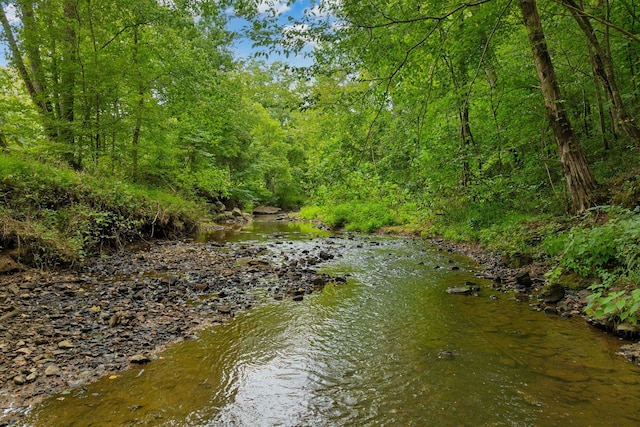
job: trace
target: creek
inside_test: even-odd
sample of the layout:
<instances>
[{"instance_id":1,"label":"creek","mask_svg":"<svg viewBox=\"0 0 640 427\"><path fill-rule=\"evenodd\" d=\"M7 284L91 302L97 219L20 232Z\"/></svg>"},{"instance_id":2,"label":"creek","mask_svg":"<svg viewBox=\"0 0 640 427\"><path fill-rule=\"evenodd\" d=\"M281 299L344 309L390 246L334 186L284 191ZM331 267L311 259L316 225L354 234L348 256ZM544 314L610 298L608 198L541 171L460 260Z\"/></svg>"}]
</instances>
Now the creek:
<instances>
[{"instance_id":1,"label":"creek","mask_svg":"<svg viewBox=\"0 0 640 427\"><path fill-rule=\"evenodd\" d=\"M323 291L306 296L302 302L267 299L223 324L200 331L197 339L173 344L153 362L51 398L32 409L24 421L33 426L439 426L477 426L634 425L640 417L640 368L615 355L621 341L587 325L581 318L565 319L533 311L527 303L518 303L508 294L495 293L488 282L475 278L477 267L467 259L439 251L423 240L387 237L329 235L318 230L301 229L296 223L254 222L250 228L208 238L225 239L228 243L266 245L276 258L303 251L318 239L329 239L342 248L340 254L320 268L331 275L349 275L347 284L328 284ZM445 289L467 281L478 283L483 288L478 296L449 295Z\"/></svg>"}]
</instances>

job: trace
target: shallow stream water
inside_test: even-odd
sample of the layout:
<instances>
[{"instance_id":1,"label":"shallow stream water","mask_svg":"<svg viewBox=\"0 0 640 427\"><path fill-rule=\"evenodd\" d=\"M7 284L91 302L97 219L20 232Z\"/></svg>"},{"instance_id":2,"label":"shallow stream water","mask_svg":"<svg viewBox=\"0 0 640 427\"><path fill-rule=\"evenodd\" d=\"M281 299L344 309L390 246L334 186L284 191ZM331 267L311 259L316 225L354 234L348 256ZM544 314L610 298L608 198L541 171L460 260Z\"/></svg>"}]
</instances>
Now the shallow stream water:
<instances>
[{"instance_id":1,"label":"shallow stream water","mask_svg":"<svg viewBox=\"0 0 640 427\"><path fill-rule=\"evenodd\" d=\"M640 369L615 354L622 342L586 325L581 318L565 319L540 313L504 294L495 294L487 283L475 278L476 267L466 259L438 251L424 241L400 238L332 236L304 225L278 222L255 222L250 228L214 238L265 245L279 254L304 250L317 239L332 239L344 254L321 267L324 272L349 276L348 284L327 286L322 292L305 297L304 301L265 301L227 323L200 332L198 339L173 345L150 364L52 398L32 410L27 422L34 426L454 426L575 426L636 425L640 417ZM482 285L480 296L447 295L446 289L469 280Z\"/></svg>"}]
</instances>

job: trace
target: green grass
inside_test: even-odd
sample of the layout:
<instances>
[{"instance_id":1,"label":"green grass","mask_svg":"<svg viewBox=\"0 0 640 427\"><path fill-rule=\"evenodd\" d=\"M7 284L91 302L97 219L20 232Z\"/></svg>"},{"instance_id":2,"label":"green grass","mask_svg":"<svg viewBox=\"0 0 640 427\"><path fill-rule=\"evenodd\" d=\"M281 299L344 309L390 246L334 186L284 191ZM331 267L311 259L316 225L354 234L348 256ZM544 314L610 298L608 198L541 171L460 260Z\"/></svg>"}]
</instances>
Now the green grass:
<instances>
[{"instance_id":1,"label":"green grass","mask_svg":"<svg viewBox=\"0 0 640 427\"><path fill-rule=\"evenodd\" d=\"M170 237L192 232L196 229L198 220L206 214L206 210L199 204L161 190L139 186L109 178L80 173L63 166L54 166L0 154L0 219L3 226L0 232L0 249L8 250L18 261L37 266L71 265L81 263L89 257L105 249L118 247L146 236Z\"/></svg>"}]
</instances>

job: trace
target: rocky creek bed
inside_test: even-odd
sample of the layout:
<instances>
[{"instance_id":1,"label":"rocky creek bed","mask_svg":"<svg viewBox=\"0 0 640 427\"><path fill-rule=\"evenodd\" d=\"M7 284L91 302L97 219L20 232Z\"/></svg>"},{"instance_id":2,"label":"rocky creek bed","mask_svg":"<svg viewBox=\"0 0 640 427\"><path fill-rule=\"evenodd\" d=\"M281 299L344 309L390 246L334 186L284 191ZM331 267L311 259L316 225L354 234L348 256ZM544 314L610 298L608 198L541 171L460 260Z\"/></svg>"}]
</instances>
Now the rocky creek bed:
<instances>
[{"instance_id":1,"label":"rocky creek bed","mask_svg":"<svg viewBox=\"0 0 640 427\"><path fill-rule=\"evenodd\" d=\"M297 251L275 235L274 240L266 244L218 243L195 244L190 241L157 241L95 260L81 271L48 272L31 270L0 276L0 419L0 425L10 425L20 418L23 409L53 394L62 393L107 375L114 375L134 364L147 363L169 343L192 338L200 327L230 320L237 312L249 308L260 300L290 298L298 300L332 282L346 282L345 277L333 277L317 272L316 267L326 261L342 255L347 248L340 240L331 238L315 239L311 250ZM467 255L484 267L480 277L492 280L494 294L502 292L547 313L564 316L583 315L586 293L567 293L557 302L546 302L538 297L544 284L545 266L532 264L516 268L508 267L502 258L472 245L462 245L436 240L435 244L442 250ZM640 361L640 344L628 344L622 348L622 355L633 361Z\"/></svg>"},{"instance_id":2,"label":"rocky creek bed","mask_svg":"<svg viewBox=\"0 0 640 427\"><path fill-rule=\"evenodd\" d=\"M185 241L157 241L143 247L134 248L97 260L81 271L49 272L30 270L0 277L0 425L12 425L24 408L48 396L60 393L126 369L133 364L148 363L166 344L191 338L198 328L228 320L237 312L248 308L262 298L302 300L305 295L320 289L330 282L345 282L346 278L317 273L314 266L341 254L340 249L331 239L317 240L312 250L295 253L278 251L280 240L266 245L209 243L201 244Z\"/></svg>"}]
</instances>

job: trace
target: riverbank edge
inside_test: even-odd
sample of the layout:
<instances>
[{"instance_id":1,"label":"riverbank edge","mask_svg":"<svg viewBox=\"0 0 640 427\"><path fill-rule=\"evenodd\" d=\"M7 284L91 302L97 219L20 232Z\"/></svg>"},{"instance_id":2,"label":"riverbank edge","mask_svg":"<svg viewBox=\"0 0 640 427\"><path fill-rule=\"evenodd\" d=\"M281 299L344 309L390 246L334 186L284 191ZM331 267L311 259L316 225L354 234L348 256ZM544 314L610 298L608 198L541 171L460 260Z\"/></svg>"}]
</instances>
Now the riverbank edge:
<instances>
[{"instance_id":1,"label":"riverbank edge","mask_svg":"<svg viewBox=\"0 0 640 427\"><path fill-rule=\"evenodd\" d=\"M553 267L550 263L534 262L518 267L511 267L505 263L502 255L492 252L478 244L466 242L454 242L435 237L426 238L437 246L445 250L465 256L473 260L482 268L483 272L480 277L491 280L492 286L496 291L512 294L515 299L523 303L528 303L531 308L545 315L558 316L565 318L580 316L588 324L624 340L617 353L628 361L640 366L640 343L638 336L637 328L624 329L614 324L596 320L589 316L585 311L591 291L584 289L579 290L562 287L562 297L552 297L549 301L545 301L545 286L548 282L546 275ZM561 289L555 286L556 292Z\"/></svg>"}]
</instances>

